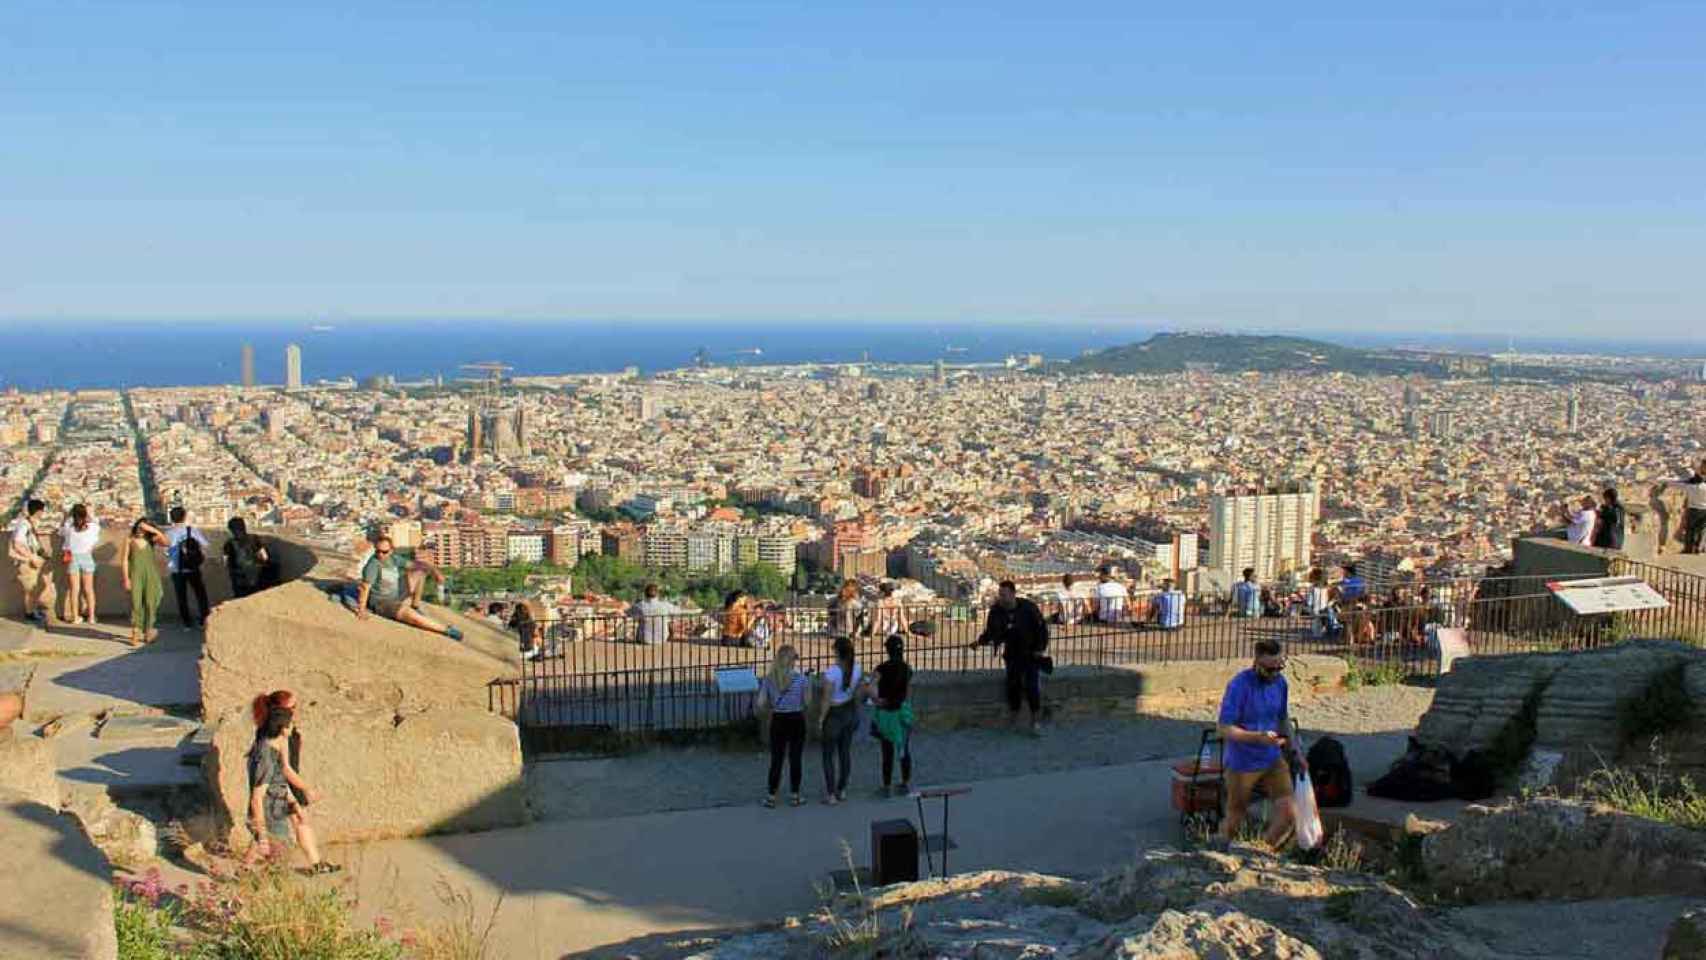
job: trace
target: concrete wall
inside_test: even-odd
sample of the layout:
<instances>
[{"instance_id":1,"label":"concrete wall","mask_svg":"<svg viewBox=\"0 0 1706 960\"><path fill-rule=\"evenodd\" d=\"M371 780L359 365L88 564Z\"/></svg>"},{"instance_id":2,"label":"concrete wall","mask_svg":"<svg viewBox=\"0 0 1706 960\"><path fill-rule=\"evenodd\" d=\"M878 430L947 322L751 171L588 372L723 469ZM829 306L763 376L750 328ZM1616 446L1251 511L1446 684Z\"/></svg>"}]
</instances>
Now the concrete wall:
<instances>
[{"instance_id":1,"label":"concrete wall","mask_svg":"<svg viewBox=\"0 0 1706 960\"><path fill-rule=\"evenodd\" d=\"M1620 555L1618 551L1579 546L1564 540L1540 537L1529 537L1514 541L1513 548L1514 576L1598 577L1609 576L1613 560Z\"/></svg>"}]
</instances>

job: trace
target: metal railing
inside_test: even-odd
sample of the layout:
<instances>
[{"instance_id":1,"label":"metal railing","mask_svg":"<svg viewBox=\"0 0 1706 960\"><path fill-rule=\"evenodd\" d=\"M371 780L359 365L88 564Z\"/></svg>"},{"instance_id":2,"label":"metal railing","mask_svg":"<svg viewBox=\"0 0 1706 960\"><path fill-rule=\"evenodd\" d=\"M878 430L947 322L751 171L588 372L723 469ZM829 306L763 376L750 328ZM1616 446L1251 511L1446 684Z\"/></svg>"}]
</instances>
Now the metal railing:
<instances>
[{"instance_id":1,"label":"metal railing","mask_svg":"<svg viewBox=\"0 0 1706 960\"><path fill-rule=\"evenodd\" d=\"M928 604L840 617L824 609L772 608L751 619L691 612L650 618L643 624L627 615L572 618L545 623L546 658L523 662L520 676L492 681L488 706L520 724L529 753L544 750L548 732L570 730L640 734L713 729L751 717L754 695L720 692L717 670L746 667L762 676L780 645L796 647L801 669L816 673L833 662L833 645L840 636L852 639L860 663L880 662L889 626L908 628L906 659L919 677L912 694L919 709L928 709L932 685L957 677L988 677L994 698L1002 663L988 646L977 646L987 611L962 604ZM1112 622L1075 617L1051 599L1038 603L1050 625L1049 655L1058 669L1105 671L1164 661L1248 658L1259 638L1281 639L1290 652L1350 658L1364 669L1399 670L1405 677L1429 677L1438 672L1438 652L1430 637L1439 628L1459 630L1472 655L1589 649L1635 637L1667 637L1706 644L1706 578L1635 563L1626 572L1644 576L1671 604L1667 609L1583 617L1571 613L1543 585L1566 577L1482 578L1425 585L1426 600L1400 606L1351 602L1337 609L1338 631L1328 632L1297 598L1279 598L1278 609L1256 617L1237 616L1226 602L1193 599L1180 626L1164 630L1152 621L1153 594L1138 594ZM664 642L639 644L642 633Z\"/></svg>"}]
</instances>

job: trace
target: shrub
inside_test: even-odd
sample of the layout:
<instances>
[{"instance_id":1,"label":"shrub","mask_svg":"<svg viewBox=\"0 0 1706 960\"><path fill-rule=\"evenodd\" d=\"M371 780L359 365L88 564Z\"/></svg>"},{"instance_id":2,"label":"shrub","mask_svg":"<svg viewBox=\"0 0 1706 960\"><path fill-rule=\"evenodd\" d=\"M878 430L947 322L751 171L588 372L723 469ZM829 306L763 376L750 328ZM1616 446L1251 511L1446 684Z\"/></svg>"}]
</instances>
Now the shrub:
<instances>
[{"instance_id":1,"label":"shrub","mask_svg":"<svg viewBox=\"0 0 1706 960\"><path fill-rule=\"evenodd\" d=\"M1584 796L1633 815L1693 830L1706 830L1706 794L1687 776L1670 777L1666 775L1662 763L1655 771L1644 774L1621 768L1602 766L1583 781L1581 789Z\"/></svg>"},{"instance_id":2,"label":"shrub","mask_svg":"<svg viewBox=\"0 0 1706 960\"><path fill-rule=\"evenodd\" d=\"M193 916L202 925L202 937L193 956L198 960L402 960L403 945L387 938L380 930L358 928L353 919L353 905L341 888L296 881L281 869L269 869L243 877L230 891L210 886L195 903Z\"/></svg>"},{"instance_id":3,"label":"shrub","mask_svg":"<svg viewBox=\"0 0 1706 960\"><path fill-rule=\"evenodd\" d=\"M114 900L114 921L119 960L168 960L179 955L177 933L178 911L170 902L164 900L160 874L157 869L152 869L139 881L117 881Z\"/></svg>"}]
</instances>

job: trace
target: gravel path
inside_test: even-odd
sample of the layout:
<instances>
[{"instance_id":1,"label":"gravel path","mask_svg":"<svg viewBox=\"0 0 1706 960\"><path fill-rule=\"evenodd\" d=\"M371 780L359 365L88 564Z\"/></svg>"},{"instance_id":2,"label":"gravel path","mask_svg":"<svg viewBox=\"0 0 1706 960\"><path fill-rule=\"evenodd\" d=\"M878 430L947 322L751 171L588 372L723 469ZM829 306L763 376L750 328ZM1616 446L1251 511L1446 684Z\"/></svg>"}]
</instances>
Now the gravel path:
<instances>
[{"instance_id":1,"label":"gravel path","mask_svg":"<svg viewBox=\"0 0 1706 960\"><path fill-rule=\"evenodd\" d=\"M768 756L755 742L749 749L712 747L658 748L614 758L552 761L529 765L527 773L530 797L536 813L544 819L598 818L753 803L763 795ZM1077 718L1047 728L1040 740L1004 729L981 728L917 733L913 747L916 785L946 784L1187 756L1195 751L1203 725L1214 720L1215 709L1204 705L1159 715ZM1406 737L1432 700L1432 689L1389 685L1303 701L1293 707L1307 737L1331 733L1344 741L1355 768L1379 770L1403 750ZM862 734L856 740L850 794L870 794L880 783L880 754L876 740ZM803 794L814 802L824 793L818 743L807 742L804 763Z\"/></svg>"}]
</instances>

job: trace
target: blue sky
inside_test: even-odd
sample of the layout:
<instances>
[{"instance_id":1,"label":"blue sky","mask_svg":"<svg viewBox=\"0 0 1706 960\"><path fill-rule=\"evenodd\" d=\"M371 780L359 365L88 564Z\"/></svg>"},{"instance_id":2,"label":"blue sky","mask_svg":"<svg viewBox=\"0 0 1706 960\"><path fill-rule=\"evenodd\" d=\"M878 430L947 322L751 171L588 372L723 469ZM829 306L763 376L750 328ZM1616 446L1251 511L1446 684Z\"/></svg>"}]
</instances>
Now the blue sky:
<instances>
[{"instance_id":1,"label":"blue sky","mask_svg":"<svg viewBox=\"0 0 1706 960\"><path fill-rule=\"evenodd\" d=\"M398 3L184 4L11 0L0 6L0 317L126 318L452 317L1109 322L1330 330L1375 328L1687 338L1706 315L1706 40L1706 4L1527 3L1223 5L1201 12L1148 3Z\"/></svg>"}]
</instances>

